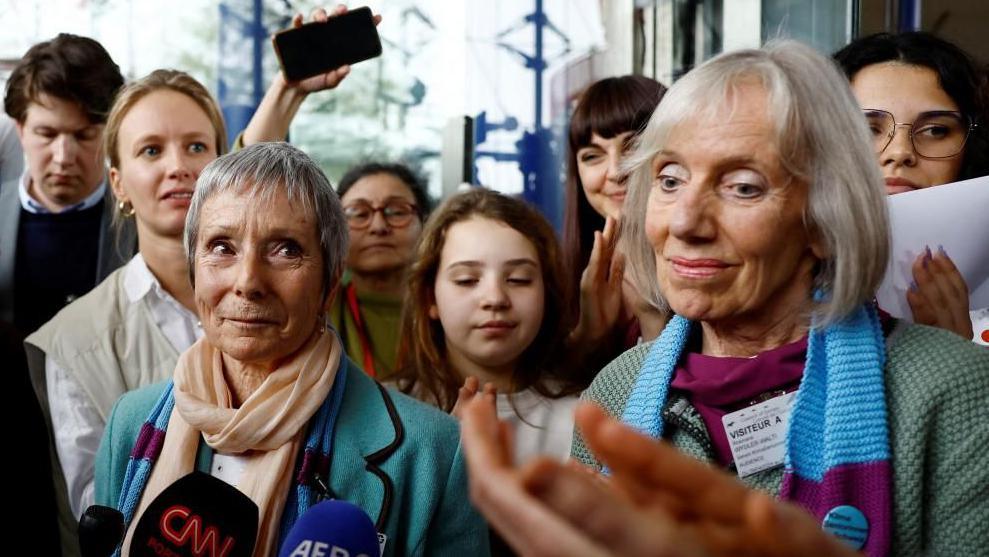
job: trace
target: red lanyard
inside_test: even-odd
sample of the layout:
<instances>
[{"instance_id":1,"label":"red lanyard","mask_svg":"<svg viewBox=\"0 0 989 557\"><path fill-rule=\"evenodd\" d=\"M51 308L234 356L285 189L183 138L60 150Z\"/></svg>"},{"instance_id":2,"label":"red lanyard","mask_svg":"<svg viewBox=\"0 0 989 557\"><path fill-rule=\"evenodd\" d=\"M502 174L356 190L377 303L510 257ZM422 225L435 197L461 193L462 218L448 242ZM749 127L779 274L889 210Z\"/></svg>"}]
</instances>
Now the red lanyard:
<instances>
[{"instance_id":1,"label":"red lanyard","mask_svg":"<svg viewBox=\"0 0 989 557\"><path fill-rule=\"evenodd\" d=\"M372 350L366 329L361 318L360 310L355 287L350 283L346 288L346 295L349 308L357 329L359 341L361 346L363 357L364 371L372 377L376 377L376 373Z\"/></svg>"}]
</instances>

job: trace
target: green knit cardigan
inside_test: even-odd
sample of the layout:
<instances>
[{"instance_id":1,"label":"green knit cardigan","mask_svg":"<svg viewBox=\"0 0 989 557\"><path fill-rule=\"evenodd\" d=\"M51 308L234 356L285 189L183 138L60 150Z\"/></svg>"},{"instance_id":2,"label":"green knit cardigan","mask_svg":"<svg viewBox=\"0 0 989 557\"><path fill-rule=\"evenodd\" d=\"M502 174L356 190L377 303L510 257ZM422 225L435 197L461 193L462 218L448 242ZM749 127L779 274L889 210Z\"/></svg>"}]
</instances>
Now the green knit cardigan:
<instances>
[{"instance_id":1,"label":"green knit cardigan","mask_svg":"<svg viewBox=\"0 0 989 557\"><path fill-rule=\"evenodd\" d=\"M989 350L943 330L899 322L887 339L887 361L885 379L893 473L893 495L892 556L954 556L989 555ZM620 419L652 343L630 349L604 368L581 398L595 402ZM665 439L684 452L706 462L715 462L710 439L704 421L683 395L672 391L663 412ZM783 470L779 467L741 479L746 485L777 495ZM571 454L579 461L599 469L600 465L577 432Z\"/></svg>"}]
</instances>

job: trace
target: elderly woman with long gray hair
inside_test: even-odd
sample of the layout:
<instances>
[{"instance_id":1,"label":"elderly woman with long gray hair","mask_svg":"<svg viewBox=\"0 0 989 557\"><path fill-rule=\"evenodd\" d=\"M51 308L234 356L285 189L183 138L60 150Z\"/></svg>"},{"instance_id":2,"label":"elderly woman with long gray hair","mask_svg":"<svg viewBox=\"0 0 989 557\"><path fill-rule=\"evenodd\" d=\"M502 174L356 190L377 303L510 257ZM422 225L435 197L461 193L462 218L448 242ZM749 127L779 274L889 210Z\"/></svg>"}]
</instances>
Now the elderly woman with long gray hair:
<instances>
[{"instance_id":1,"label":"elderly woman with long gray hair","mask_svg":"<svg viewBox=\"0 0 989 557\"><path fill-rule=\"evenodd\" d=\"M519 533L537 531L559 540L569 524L571 555L843 555L849 552L812 536L793 546L794 533L830 532L866 555L983 555L987 546L989 463L989 352L946 331L880 317L872 299L886 267L889 240L884 188L859 106L835 65L805 45L785 40L760 49L726 53L694 69L670 88L644 131L632 156L621 244L640 292L674 314L657 341L628 350L601 372L583 396L646 437L661 441L715 467L701 465L640 438L585 407L577 420L590 434L575 441L573 456L594 469L612 475L611 489L598 487L590 505L581 506L580 485L594 492L594 483L546 463L517 470L503 458L505 444L483 403L467 408L464 429L474 502L514 547L542 547ZM773 505L749 495L761 490L804 509L793 515L791 505ZM761 524L777 535L758 535Z\"/></svg>"},{"instance_id":2,"label":"elderly woman with long gray hair","mask_svg":"<svg viewBox=\"0 0 989 557\"><path fill-rule=\"evenodd\" d=\"M181 355L170 380L130 392L115 403L96 461L96 501L120 509L127 527L123 554L132 549L136 525L162 491L196 470L217 476L247 495L259 507L258 536L252 555L271 556L296 520L321 498L345 499L363 508L385 540L383 555L484 555L488 550L486 527L466 500L466 481L455 420L439 411L378 385L346 357L338 336L324 324L326 308L339 280L347 250L347 225L338 198L318 166L302 152L284 143L261 143L213 161L201 173L187 216L185 242L197 311L206 335Z\"/></svg>"}]
</instances>

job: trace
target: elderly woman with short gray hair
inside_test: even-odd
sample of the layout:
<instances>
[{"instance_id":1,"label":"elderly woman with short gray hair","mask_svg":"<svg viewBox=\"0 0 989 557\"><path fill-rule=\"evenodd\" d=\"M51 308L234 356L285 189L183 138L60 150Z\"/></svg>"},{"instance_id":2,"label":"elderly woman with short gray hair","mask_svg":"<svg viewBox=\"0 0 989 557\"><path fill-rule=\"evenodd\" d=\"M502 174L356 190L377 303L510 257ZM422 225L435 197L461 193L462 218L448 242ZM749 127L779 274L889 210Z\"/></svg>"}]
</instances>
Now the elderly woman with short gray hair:
<instances>
[{"instance_id":1,"label":"elderly woman with short gray hair","mask_svg":"<svg viewBox=\"0 0 989 557\"><path fill-rule=\"evenodd\" d=\"M726 53L693 70L669 90L643 133L633 155L622 244L639 290L676 314L657 341L627 351L603 370L584 395L635 428L738 475L746 484L799 504L818 518L823 527L870 555L971 555L986 550L989 425L989 353L946 331L879 318L872 299L885 268L889 249L885 196L867 131L846 81L832 63L804 45L786 40L761 49ZM600 465L578 438L573 454L586 464Z\"/></svg>"},{"instance_id":2,"label":"elderly woman with short gray hair","mask_svg":"<svg viewBox=\"0 0 989 557\"><path fill-rule=\"evenodd\" d=\"M203 169L186 220L185 242L197 309L206 335L180 357L171 380L127 393L114 406L96 461L96 502L120 509L128 526L123 546L125 555L141 515L165 488L195 470L211 473L242 491L259 506L259 532L253 555L270 556L298 517L323 497L348 500L365 509L386 541L383 555L487 554L487 533L483 522L466 501L465 479L456 423L445 414L378 385L345 356L337 335L325 326L325 312L346 257L347 225L338 199L326 177L309 157L285 143L262 143L216 160Z\"/></svg>"}]
</instances>

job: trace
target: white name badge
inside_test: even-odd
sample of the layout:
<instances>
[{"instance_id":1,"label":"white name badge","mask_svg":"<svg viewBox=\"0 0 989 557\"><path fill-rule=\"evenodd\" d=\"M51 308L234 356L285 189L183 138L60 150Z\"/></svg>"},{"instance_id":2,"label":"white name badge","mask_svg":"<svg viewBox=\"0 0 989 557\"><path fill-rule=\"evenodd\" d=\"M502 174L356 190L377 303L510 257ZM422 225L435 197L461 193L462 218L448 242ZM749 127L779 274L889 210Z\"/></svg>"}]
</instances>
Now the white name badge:
<instances>
[{"instance_id":1,"label":"white name badge","mask_svg":"<svg viewBox=\"0 0 989 557\"><path fill-rule=\"evenodd\" d=\"M722 420L739 477L747 476L782 465L784 460L786 435L790 412L797 391L794 391L725 415Z\"/></svg>"}]
</instances>

